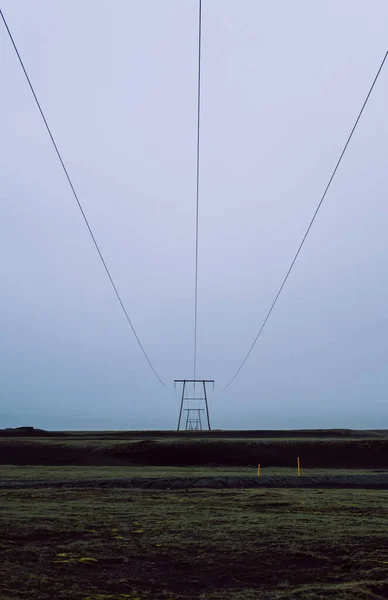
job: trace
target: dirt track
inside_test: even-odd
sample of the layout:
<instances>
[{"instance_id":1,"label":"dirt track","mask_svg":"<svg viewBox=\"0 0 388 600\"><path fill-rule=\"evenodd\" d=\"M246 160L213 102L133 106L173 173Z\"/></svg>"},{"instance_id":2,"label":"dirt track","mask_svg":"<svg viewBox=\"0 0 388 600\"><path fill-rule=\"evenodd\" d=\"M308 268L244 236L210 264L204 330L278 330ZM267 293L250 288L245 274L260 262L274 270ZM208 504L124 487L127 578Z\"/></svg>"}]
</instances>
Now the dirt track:
<instances>
[{"instance_id":1,"label":"dirt track","mask_svg":"<svg viewBox=\"0 0 388 600\"><path fill-rule=\"evenodd\" d=\"M328 475L304 476L300 477L292 476L273 476L251 477L225 476L203 477L142 478L112 478L80 480L50 480L0 481L0 489L49 488L130 488L153 489L172 489L205 488L217 489L230 488L348 488L371 489L388 489L388 474L375 475L342 475L336 476Z\"/></svg>"}]
</instances>

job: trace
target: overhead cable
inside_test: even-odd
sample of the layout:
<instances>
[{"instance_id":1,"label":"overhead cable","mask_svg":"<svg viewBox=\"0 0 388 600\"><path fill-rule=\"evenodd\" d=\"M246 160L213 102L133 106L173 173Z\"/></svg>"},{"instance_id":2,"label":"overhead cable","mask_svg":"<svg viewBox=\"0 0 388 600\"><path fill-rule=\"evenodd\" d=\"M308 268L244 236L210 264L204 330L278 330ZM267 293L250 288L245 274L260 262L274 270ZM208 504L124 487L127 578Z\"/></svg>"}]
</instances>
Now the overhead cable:
<instances>
[{"instance_id":1,"label":"overhead cable","mask_svg":"<svg viewBox=\"0 0 388 600\"><path fill-rule=\"evenodd\" d=\"M240 373L265 327L289 277L309 233L321 207L342 160L368 101L381 72L388 55L387 50L379 67L372 84L364 101L349 135L321 198L301 242L287 272L263 322L249 349L239 367L227 384L220 390L221 392L227 389Z\"/></svg>"},{"instance_id":2,"label":"overhead cable","mask_svg":"<svg viewBox=\"0 0 388 600\"><path fill-rule=\"evenodd\" d=\"M0 14L12 44L31 91L48 133L67 180L69 184L73 194L98 254L116 296L127 321L145 358L157 379L166 389L170 389L162 380L155 369L135 329L126 309L107 265L101 251L86 215L80 201L59 150L32 84L24 64L1 8Z\"/></svg>"},{"instance_id":3,"label":"overhead cable","mask_svg":"<svg viewBox=\"0 0 388 600\"><path fill-rule=\"evenodd\" d=\"M199 0L198 29L198 62L197 85L197 143L196 166L196 211L195 234L195 273L194 306L194 342L193 365L193 379L196 380L197 354L197 332L198 310L198 257L199 235L199 195L200 173L200 134L201 100L201 69L202 23L202 0Z\"/></svg>"}]
</instances>

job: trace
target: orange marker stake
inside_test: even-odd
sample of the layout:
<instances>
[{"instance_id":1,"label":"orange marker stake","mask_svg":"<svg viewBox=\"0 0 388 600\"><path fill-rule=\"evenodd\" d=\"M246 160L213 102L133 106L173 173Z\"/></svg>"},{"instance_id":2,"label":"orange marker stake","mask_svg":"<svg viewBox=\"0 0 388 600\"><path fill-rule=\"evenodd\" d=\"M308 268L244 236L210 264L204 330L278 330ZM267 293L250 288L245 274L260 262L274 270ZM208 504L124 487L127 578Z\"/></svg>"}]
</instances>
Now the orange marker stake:
<instances>
[{"instance_id":1,"label":"orange marker stake","mask_svg":"<svg viewBox=\"0 0 388 600\"><path fill-rule=\"evenodd\" d=\"M298 458L297 456L297 462L298 476L301 476L300 459L299 456Z\"/></svg>"}]
</instances>

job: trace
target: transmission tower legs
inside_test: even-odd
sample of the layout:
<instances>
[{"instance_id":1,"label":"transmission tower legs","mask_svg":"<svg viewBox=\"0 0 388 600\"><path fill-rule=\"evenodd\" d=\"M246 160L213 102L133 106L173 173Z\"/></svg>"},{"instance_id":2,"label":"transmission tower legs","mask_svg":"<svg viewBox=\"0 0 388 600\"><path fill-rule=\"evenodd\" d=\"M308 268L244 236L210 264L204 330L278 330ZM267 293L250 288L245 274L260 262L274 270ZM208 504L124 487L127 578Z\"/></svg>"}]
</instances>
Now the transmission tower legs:
<instances>
[{"instance_id":1,"label":"transmission tower legs","mask_svg":"<svg viewBox=\"0 0 388 600\"><path fill-rule=\"evenodd\" d=\"M202 423L202 417L204 412L207 425L207 429L211 431L206 384L214 384L214 380L175 380L173 385L182 384L182 393L177 430L181 430L182 412L186 412L185 426L185 430L194 430L198 431L203 430ZM200 389L200 395L195 395L196 385L197 383L197 390Z\"/></svg>"}]
</instances>

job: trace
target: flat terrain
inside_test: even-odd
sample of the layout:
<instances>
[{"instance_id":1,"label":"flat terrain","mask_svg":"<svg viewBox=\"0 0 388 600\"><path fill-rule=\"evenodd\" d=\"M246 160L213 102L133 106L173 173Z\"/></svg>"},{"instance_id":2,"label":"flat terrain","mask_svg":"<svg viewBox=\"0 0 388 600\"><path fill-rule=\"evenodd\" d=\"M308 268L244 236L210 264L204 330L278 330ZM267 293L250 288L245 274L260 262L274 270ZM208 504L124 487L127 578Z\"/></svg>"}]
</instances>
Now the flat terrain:
<instances>
[{"instance_id":1,"label":"flat terrain","mask_svg":"<svg viewBox=\"0 0 388 600\"><path fill-rule=\"evenodd\" d=\"M388 488L388 432L335 430L302 432L266 432L202 432L198 435L172 432L82 432L0 431L0 600L177 600L181 599L220 600L323 600L380 600L388 597L388 490L367 488ZM302 457L302 477L296 477L296 456ZM261 477L257 477L257 463L261 463Z\"/></svg>"},{"instance_id":2,"label":"flat terrain","mask_svg":"<svg viewBox=\"0 0 388 600\"><path fill-rule=\"evenodd\" d=\"M272 432L265 431L157 432L50 432L36 431L27 436L24 430L0 431L0 464L14 465L116 467L143 466L166 467L255 468L259 462L264 470L275 467L295 469L296 457L300 456L304 469L388 469L388 431L321 430Z\"/></svg>"},{"instance_id":3,"label":"flat terrain","mask_svg":"<svg viewBox=\"0 0 388 600\"><path fill-rule=\"evenodd\" d=\"M228 477L232 476L247 477L257 477L257 467L212 467L200 466L196 467L140 466L117 467L73 466L36 466L0 465L0 482L14 481L33 482L39 480L52 481L68 479L75 480L97 480L113 478L179 478L206 477ZM309 477L319 475L327 476L388 475L388 469L306 469L302 468L302 477ZM261 478L297 476L296 464L294 468L270 467L261 469Z\"/></svg>"},{"instance_id":4,"label":"flat terrain","mask_svg":"<svg viewBox=\"0 0 388 600\"><path fill-rule=\"evenodd\" d=\"M286 600L291 599L305 600L331 598L338 600L379 599L388 598L387 494L379 491L347 490L186 490L172 491L47 489L1 491L0 587L2 600L31 599L37 600L174 599L192 598L237 600L262 599Z\"/></svg>"}]
</instances>

